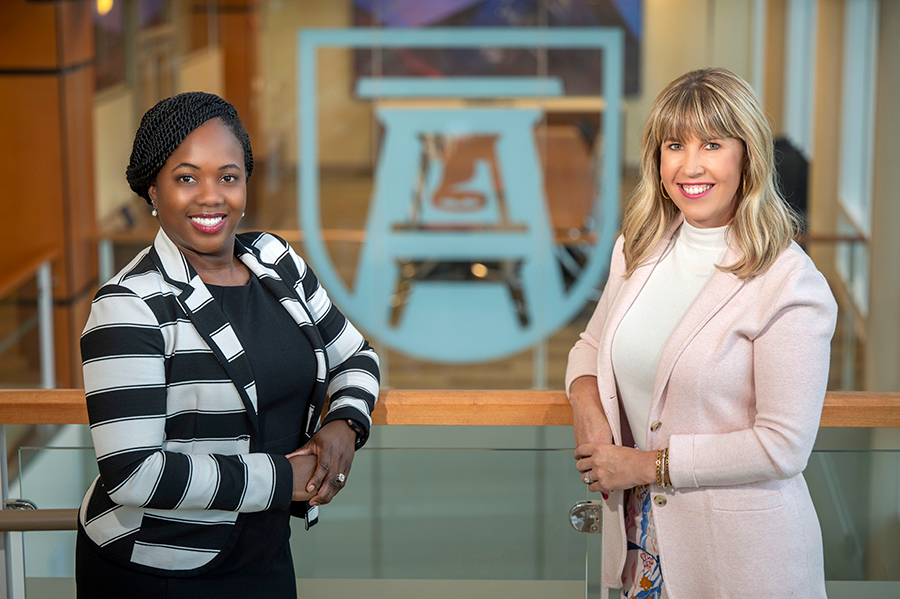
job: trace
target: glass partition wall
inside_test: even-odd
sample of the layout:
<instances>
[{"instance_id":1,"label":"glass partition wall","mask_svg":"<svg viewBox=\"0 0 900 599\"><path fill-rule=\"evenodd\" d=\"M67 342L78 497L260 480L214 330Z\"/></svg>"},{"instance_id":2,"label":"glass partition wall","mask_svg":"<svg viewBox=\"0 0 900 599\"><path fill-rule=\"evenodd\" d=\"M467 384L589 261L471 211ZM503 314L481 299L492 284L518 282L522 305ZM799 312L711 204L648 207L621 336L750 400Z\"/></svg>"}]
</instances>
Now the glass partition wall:
<instances>
[{"instance_id":1,"label":"glass partition wall","mask_svg":"<svg viewBox=\"0 0 900 599\"><path fill-rule=\"evenodd\" d=\"M568 511L576 502L591 498L572 471L571 432L564 427L426 427L376 426L369 444L354 460L352 482L320 514L320 522L309 531L296 519L291 536L296 573L303 589L340 597L360 593L399 597L435 596L440 597L600 597L601 535L578 533L569 525ZM896 432L889 429L823 429L805 474L822 526L829 597L896 597L900 587L891 568L896 557L883 546L884 533L889 534L897 496L886 474L900 470L900 449L871 449L871 437ZM74 508L80 504L81 490L97 473L86 426L69 426L48 445L23 447L17 457L24 474L10 491L33 500L42 508ZM31 532L13 536L24 552L24 596L33 599L74 597L73 562L75 532Z\"/></svg>"},{"instance_id":2,"label":"glass partition wall","mask_svg":"<svg viewBox=\"0 0 900 599\"><path fill-rule=\"evenodd\" d=\"M133 197L121 177L128 155L127 121L135 128L151 97L197 88L219 93L237 105L253 142L255 165L243 229L279 232L310 262L334 300L380 349L385 384L399 388L560 388L567 352L581 331L602 287L626 185L622 185L623 98L638 91L641 2L602 2L585 13L550 9L545 2L521 3L510 9L479 2L424 2L414 10L400 1L293 2L172 2L155 4L154 20L141 16L151 9L125 3L97 21L98 48L125 48L127 70L117 84L104 83L122 68L112 59L95 109L100 131L96 154L102 280L152 240L157 226L144 202ZM133 29L141 40L169 40L153 45L128 38ZM301 65L304 43L311 45L308 65ZM119 128L103 127L118 118Z\"/></svg>"}]
</instances>

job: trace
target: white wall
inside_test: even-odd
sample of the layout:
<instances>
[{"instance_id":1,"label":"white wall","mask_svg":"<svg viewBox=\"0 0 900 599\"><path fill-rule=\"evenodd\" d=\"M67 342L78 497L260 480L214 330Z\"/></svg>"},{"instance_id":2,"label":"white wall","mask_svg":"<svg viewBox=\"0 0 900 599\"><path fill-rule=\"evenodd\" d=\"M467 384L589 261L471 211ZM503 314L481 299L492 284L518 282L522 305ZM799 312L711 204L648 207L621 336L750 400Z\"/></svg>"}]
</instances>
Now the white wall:
<instances>
[{"instance_id":1,"label":"white wall","mask_svg":"<svg viewBox=\"0 0 900 599\"><path fill-rule=\"evenodd\" d=\"M641 95L626 101L626 115L624 132L625 144L624 160L626 165L636 167L640 159L640 137L644 118L659 92L675 78L693 69L716 66L726 68L749 81L752 73L753 0L644 0L644 36L641 57L642 72L641 83Z\"/></svg>"},{"instance_id":2,"label":"white wall","mask_svg":"<svg viewBox=\"0 0 900 599\"><path fill-rule=\"evenodd\" d=\"M98 93L94 99L93 116L95 212L98 224L106 222L113 217L121 205L134 195L125 179L125 170L129 162L136 125L134 113L134 95L132 89L123 84Z\"/></svg>"}]
</instances>

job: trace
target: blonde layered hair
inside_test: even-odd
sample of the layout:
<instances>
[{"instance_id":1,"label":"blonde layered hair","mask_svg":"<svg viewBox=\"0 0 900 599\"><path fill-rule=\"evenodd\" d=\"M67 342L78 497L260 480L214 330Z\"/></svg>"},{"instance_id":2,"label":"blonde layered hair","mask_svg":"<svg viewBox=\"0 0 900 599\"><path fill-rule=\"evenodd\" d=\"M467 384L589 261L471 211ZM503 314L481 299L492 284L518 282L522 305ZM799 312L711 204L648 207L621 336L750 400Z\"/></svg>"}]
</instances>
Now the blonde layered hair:
<instances>
[{"instance_id":1,"label":"blonde layered hair","mask_svg":"<svg viewBox=\"0 0 900 599\"><path fill-rule=\"evenodd\" d=\"M625 212L622 228L627 279L654 250L679 211L673 201L664 197L661 192L660 153L662 143L670 138L685 141L693 137L702 140L730 137L740 140L744 146L743 183L738 189L738 202L735 216L728 228L730 242L743 254L735 263L716 267L744 279L763 273L789 244L799 230L798 219L775 188L774 144L770 126L751 88L744 80L726 69L712 68L689 72L669 84L657 97L647 118L641 140L641 179Z\"/></svg>"}]
</instances>

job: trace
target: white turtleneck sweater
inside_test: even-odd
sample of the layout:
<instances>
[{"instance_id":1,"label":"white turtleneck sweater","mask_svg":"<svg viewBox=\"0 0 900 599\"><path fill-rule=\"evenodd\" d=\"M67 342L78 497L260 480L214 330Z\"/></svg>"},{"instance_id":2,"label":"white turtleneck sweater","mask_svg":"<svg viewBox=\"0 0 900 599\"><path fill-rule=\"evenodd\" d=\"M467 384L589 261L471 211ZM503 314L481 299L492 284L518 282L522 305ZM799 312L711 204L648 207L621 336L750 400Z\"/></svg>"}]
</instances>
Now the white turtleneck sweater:
<instances>
[{"instance_id":1,"label":"white turtleneck sweater","mask_svg":"<svg viewBox=\"0 0 900 599\"><path fill-rule=\"evenodd\" d=\"M615 334L612 346L612 361L618 389L637 448L646 451L650 407L658 364L664 347L676 327L724 258L727 247L725 237L727 226L705 229L696 228L685 221L675 233L668 247L633 304L624 317Z\"/></svg>"}]
</instances>

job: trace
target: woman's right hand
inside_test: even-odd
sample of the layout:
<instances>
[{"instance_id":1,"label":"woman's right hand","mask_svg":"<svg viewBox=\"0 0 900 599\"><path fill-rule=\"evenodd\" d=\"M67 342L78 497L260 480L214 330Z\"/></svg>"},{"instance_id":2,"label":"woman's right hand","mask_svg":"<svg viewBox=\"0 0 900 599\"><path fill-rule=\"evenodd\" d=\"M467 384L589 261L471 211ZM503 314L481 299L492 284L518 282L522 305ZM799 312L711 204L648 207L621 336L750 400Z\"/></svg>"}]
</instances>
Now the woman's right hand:
<instances>
[{"instance_id":1,"label":"woman's right hand","mask_svg":"<svg viewBox=\"0 0 900 599\"><path fill-rule=\"evenodd\" d=\"M576 447L583 449L588 446L605 445L613 445L613 439L610 427L601 403L597 378L593 376L581 376L574 380L569 388L569 398L573 415L573 428ZM584 457L576 450L575 458L580 460ZM603 498L608 500L608 493L602 492ZM580 476L584 473L579 471Z\"/></svg>"},{"instance_id":2,"label":"woman's right hand","mask_svg":"<svg viewBox=\"0 0 900 599\"><path fill-rule=\"evenodd\" d=\"M313 455L293 455L288 458L293 470L293 486L292 501L307 501L313 497L314 492L307 491L307 483L312 478L317 466L317 456Z\"/></svg>"},{"instance_id":3,"label":"woman's right hand","mask_svg":"<svg viewBox=\"0 0 900 599\"><path fill-rule=\"evenodd\" d=\"M573 381L569 389L569 398L573 415L573 427L576 447L588 444L613 444L612 433L603 409L600 399L597 378L593 376L581 376Z\"/></svg>"}]
</instances>

